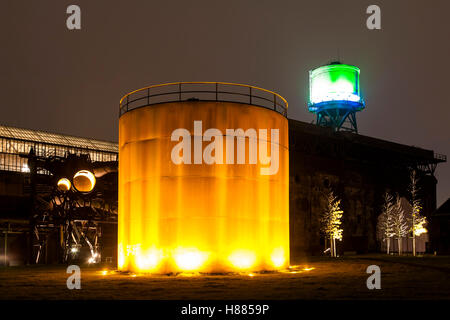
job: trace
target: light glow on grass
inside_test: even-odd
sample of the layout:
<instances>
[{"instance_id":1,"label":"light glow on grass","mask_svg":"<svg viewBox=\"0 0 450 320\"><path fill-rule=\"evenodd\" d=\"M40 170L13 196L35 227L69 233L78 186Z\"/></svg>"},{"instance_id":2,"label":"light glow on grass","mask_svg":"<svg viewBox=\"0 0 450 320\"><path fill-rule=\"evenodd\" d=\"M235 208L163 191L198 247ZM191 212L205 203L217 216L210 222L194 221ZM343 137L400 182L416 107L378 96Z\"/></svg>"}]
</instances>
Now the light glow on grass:
<instances>
[{"instance_id":1,"label":"light glow on grass","mask_svg":"<svg viewBox=\"0 0 450 320\"><path fill-rule=\"evenodd\" d=\"M311 271L315 269L314 267L305 266L297 265L290 265L287 270L286 270L282 272L294 274L300 273L307 272Z\"/></svg>"}]
</instances>

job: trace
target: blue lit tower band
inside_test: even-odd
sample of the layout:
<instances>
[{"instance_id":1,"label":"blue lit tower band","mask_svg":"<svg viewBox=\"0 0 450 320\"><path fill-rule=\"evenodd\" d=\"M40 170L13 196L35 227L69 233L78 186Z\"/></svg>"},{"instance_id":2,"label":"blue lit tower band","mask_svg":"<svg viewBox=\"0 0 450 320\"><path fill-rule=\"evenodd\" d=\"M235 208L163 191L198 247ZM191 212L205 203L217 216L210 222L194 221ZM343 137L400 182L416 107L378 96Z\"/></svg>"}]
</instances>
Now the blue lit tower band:
<instances>
[{"instance_id":1,"label":"blue lit tower band","mask_svg":"<svg viewBox=\"0 0 450 320\"><path fill-rule=\"evenodd\" d=\"M356 112L361 110L365 107L365 103L361 96L359 81L360 69L354 66L343 64L339 62L333 62L328 65L319 67L309 72L310 88L308 107L309 111L317 114L316 124L322 126L330 127L337 131L343 130L357 133Z\"/></svg>"}]
</instances>

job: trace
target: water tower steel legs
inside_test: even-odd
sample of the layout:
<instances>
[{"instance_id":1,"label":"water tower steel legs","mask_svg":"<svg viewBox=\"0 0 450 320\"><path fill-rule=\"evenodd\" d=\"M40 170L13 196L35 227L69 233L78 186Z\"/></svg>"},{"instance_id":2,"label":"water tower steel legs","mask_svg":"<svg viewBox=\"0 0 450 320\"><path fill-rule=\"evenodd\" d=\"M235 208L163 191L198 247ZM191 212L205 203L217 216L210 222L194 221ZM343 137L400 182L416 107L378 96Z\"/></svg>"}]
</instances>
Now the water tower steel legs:
<instances>
[{"instance_id":1,"label":"water tower steel legs","mask_svg":"<svg viewBox=\"0 0 450 320\"><path fill-rule=\"evenodd\" d=\"M355 111L350 110L334 109L326 109L317 113L317 119L316 121L317 125L328 127L332 127L334 131L348 131L356 133L358 132Z\"/></svg>"}]
</instances>

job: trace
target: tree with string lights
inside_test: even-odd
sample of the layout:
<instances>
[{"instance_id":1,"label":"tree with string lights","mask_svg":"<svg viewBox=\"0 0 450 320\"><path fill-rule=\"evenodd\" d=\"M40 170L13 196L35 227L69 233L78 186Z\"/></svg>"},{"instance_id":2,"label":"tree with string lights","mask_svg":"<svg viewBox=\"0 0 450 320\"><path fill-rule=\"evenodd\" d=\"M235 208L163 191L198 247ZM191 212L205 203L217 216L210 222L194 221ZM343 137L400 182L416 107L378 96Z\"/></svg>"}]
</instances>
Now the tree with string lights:
<instances>
[{"instance_id":1,"label":"tree with string lights","mask_svg":"<svg viewBox=\"0 0 450 320\"><path fill-rule=\"evenodd\" d=\"M332 256L337 258L336 241L337 240L341 241L343 236L343 230L341 227L343 214L343 210L340 209L340 204L341 200L338 199L331 190L326 193L327 200L327 204L321 218L321 231L325 234L326 239L330 239L331 255Z\"/></svg>"},{"instance_id":2,"label":"tree with string lights","mask_svg":"<svg viewBox=\"0 0 450 320\"><path fill-rule=\"evenodd\" d=\"M384 202L382 207L382 211L378 218L377 229L377 233L378 237L381 241L386 242L386 253L389 254L390 252L390 247L391 239L395 234L394 229L393 218L395 207L393 196L387 192L385 192L384 197Z\"/></svg>"},{"instance_id":3,"label":"tree with string lights","mask_svg":"<svg viewBox=\"0 0 450 320\"><path fill-rule=\"evenodd\" d=\"M396 238L398 242L398 254L401 255L402 251L402 239L407 236L410 230L410 226L409 223L408 218L402 205L400 196L397 194L394 208L392 217L393 229Z\"/></svg>"},{"instance_id":4,"label":"tree with string lights","mask_svg":"<svg viewBox=\"0 0 450 320\"><path fill-rule=\"evenodd\" d=\"M413 256L416 256L416 236L420 236L422 233L426 233L428 231L425 227L426 222L426 218L421 215L422 208L422 204L418 194L419 192L419 188L418 183L419 179L416 170L412 170L410 176L410 182L409 186L410 198L412 209L411 218L410 216L411 223L411 227L413 246Z\"/></svg>"}]
</instances>

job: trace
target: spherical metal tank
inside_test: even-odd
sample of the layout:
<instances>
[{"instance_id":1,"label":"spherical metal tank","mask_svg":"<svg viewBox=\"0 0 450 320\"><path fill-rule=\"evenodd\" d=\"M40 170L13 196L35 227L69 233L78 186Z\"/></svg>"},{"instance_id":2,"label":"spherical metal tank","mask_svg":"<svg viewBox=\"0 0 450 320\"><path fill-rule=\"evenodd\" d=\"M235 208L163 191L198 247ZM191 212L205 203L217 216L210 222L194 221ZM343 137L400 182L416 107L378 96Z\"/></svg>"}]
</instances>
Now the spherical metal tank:
<instances>
[{"instance_id":1,"label":"spherical metal tank","mask_svg":"<svg viewBox=\"0 0 450 320\"><path fill-rule=\"evenodd\" d=\"M329 105L333 105L333 109L336 102L340 102L342 107L347 108L352 107L357 110L364 108L364 102L361 97L359 80L360 70L358 67L335 62L329 65L322 66L310 71L310 84L309 109L312 113L323 107Z\"/></svg>"},{"instance_id":2,"label":"spherical metal tank","mask_svg":"<svg viewBox=\"0 0 450 320\"><path fill-rule=\"evenodd\" d=\"M121 101L121 113L119 121L119 209L118 232L118 269L126 271L160 273L172 273L189 271L214 272L272 270L286 268L289 264L289 179L288 122L284 111L276 111L283 98L269 91L249 86L212 83L213 89L204 91L210 96L198 100L182 98L181 84L170 84L179 90L171 101L154 103L150 100L169 94L151 93L155 88L144 88L124 97ZM236 94L241 100L232 100L226 92L231 92L234 87L245 90ZM268 106L257 106L257 101L271 101ZM138 103L136 107L129 107L133 103ZM264 98L258 91L267 94ZM227 89L217 89L226 85Z\"/></svg>"}]
</instances>

